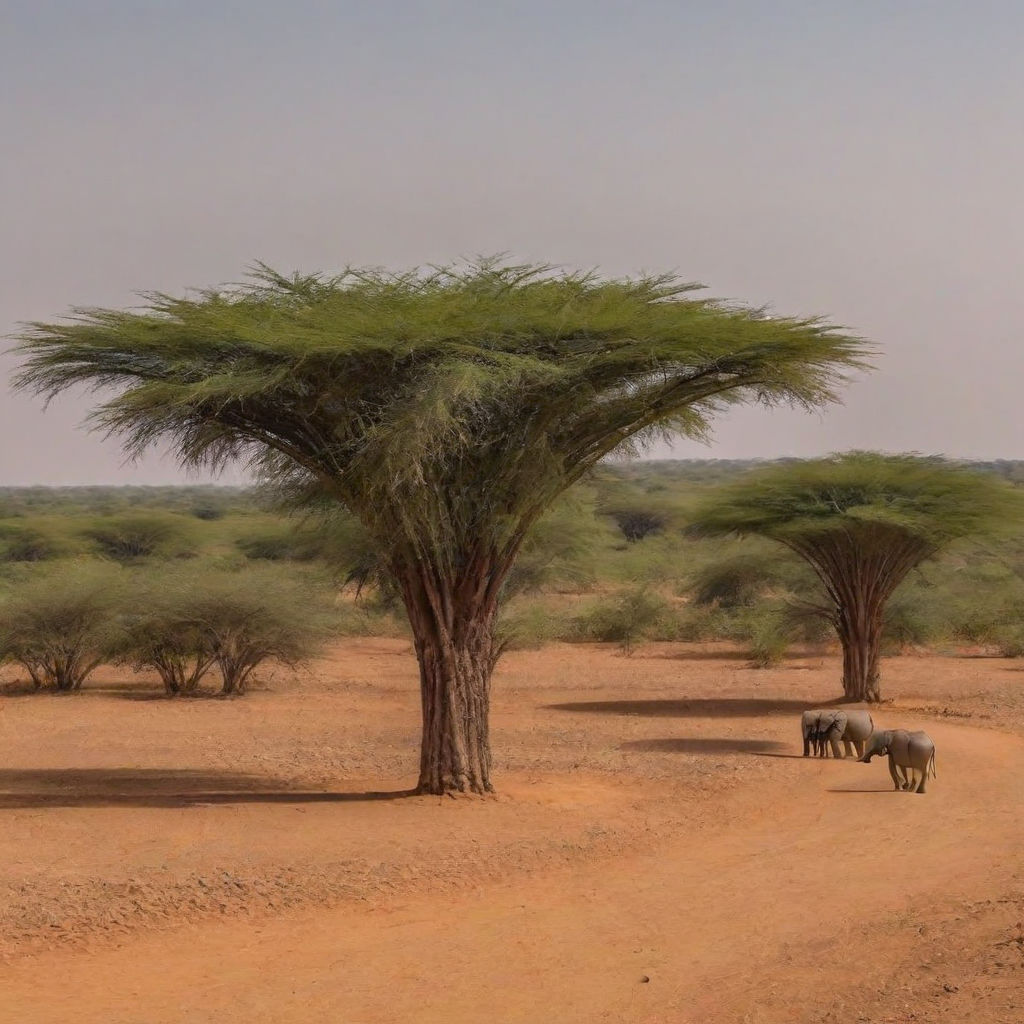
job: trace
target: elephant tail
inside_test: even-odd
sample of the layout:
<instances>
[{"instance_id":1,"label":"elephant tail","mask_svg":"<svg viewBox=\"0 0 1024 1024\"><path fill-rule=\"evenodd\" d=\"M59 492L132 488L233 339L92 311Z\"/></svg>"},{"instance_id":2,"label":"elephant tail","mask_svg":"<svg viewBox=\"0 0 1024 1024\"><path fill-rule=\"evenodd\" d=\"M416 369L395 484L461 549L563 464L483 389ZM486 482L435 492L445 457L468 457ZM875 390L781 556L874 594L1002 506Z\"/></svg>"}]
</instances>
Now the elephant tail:
<instances>
[{"instance_id":1,"label":"elephant tail","mask_svg":"<svg viewBox=\"0 0 1024 1024\"><path fill-rule=\"evenodd\" d=\"M933 749L930 760L929 765L931 776L933 778L937 778L935 753Z\"/></svg>"}]
</instances>

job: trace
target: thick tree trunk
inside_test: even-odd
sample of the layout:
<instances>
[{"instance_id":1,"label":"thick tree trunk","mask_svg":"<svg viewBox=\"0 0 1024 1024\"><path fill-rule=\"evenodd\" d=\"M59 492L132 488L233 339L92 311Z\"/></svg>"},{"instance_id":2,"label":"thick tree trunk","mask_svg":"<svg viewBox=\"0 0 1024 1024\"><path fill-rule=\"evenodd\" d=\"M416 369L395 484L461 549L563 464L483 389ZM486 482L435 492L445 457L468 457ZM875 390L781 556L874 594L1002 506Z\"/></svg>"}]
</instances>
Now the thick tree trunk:
<instances>
[{"instance_id":1,"label":"thick tree trunk","mask_svg":"<svg viewBox=\"0 0 1024 1024\"><path fill-rule=\"evenodd\" d=\"M413 634L420 671L422 716L422 737L418 792L429 794L468 792L480 794L492 792L489 734L490 681L495 659L494 626L497 609L493 574L483 572L477 581L463 580L458 587L447 588L417 574L404 580L403 592Z\"/></svg>"},{"instance_id":2,"label":"thick tree trunk","mask_svg":"<svg viewBox=\"0 0 1024 1024\"><path fill-rule=\"evenodd\" d=\"M843 688L846 699L853 701L878 702L880 698L880 672L879 665L882 630L881 607L874 608L858 603L852 607L841 610L837 627L843 651Z\"/></svg>"},{"instance_id":3,"label":"thick tree trunk","mask_svg":"<svg viewBox=\"0 0 1024 1024\"><path fill-rule=\"evenodd\" d=\"M478 636L458 644L429 637L417 638L416 648L420 666L422 709L422 741L418 788L420 792L434 794L457 792L487 793L493 791L490 775L489 712L491 653L489 630L471 630Z\"/></svg>"}]
</instances>

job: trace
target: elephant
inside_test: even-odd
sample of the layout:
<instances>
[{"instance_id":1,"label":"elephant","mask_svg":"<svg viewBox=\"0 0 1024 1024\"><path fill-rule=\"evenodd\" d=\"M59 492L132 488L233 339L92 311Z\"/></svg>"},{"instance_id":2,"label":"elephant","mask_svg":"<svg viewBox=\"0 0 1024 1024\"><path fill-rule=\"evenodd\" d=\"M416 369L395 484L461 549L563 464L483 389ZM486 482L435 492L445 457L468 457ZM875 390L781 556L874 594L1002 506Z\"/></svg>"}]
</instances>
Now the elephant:
<instances>
[{"instance_id":1,"label":"elephant","mask_svg":"<svg viewBox=\"0 0 1024 1024\"><path fill-rule=\"evenodd\" d=\"M802 713L803 756L809 756L812 746L815 756L825 757L830 749L834 757L863 756L865 743L872 734L874 727L870 713L862 710L814 709ZM839 740L844 744L844 753L840 755Z\"/></svg>"},{"instance_id":2,"label":"elephant","mask_svg":"<svg viewBox=\"0 0 1024 1024\"><path fill-rule=\"evenodd\" d=\"M889 770L896 791L907 790L922 794L926 792L927 778L937 778L935 763L935 744L924 731L898 730L875 731L868 742L865 752L858 760L869 764L873 756L888 755Z\"/></svg>"}]
</instances>

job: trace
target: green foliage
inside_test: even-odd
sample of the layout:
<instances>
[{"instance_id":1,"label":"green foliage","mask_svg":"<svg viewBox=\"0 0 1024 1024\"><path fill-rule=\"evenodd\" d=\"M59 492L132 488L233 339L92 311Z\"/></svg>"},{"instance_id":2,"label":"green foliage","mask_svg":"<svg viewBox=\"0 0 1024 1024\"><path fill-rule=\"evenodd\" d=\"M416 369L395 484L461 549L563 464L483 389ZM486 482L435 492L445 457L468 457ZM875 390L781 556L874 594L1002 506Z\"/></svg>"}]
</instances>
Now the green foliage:
<instances>
[{"instance_id":1,"label":"green foliage","mask_svg":"<svg viewBox=\"0 0 1024 1024\"><path fill-rule=\"evenodd\" d=\"M201 502L193 506L190 513L198 519L205 521L215 521L223 518L226 514L226 510L223 506L210 502Z\"/></svg>"},{"instance_id":2,"label":"green foliage","mask_svg":"<svg viewBox=\"0 0 1024 1024\"><path fill-rule=\"evenodd\" d=\"M785 587L786 575L783 569L783 560L760 552L749 552L745 551L707 564L696 571L692 579L693 600L698 605L715 605L728 609L748 607L754 604L770 590Z\"/></svg>"},{"instance_id":3,"label":"green foliage","mask_svg":"<svg viewBox=\"0 0 1024 1024\"><path fill-rule=\"evenodd\" d=\"M628 542L634 542L642 540L648 536L663 532L667 523L667 518L662 512L648 508L619 506L610 510L608 514L615 522Z\"/></svg>"},{"instance_id":4,"label":"green foliage","mask_svg":"<svg viewBox=\"0 0 1024 1024\"><path fill-rule=\"evenodd\" d=\"M606 532L597 516L592 491L579 486L569 494L561 497L529 527L515 564L508 574L501 596L504 601L517 594L552 589L583 590L596 580L595 556L597 548Z\"/></svg>"},{"instance_id":5,"label":"green foliage","mask_svg":"<svg viewBox=\"0 0 1024 1024\"><path fill-rule=\"evenodd\" d=\"M204 623L197 617L195 599L203 584L191 575L165 573L155 576L149 572L145 580L136 579L131 604L125 615L125 634L117 659L137 670L153 670L160 676L168 695L196 692L202 680L214 663L215 654Z\"/></svg>"},{"instance_id":6,"label":"green foliage","mask_svg":"<svg viewBox=\"0 0 1024 1024\"><path fill-rule=\"evenodd\" d=\"M780 617L773 615L766 615L748 622L746 639L749 649L750 662L753 667L762 668L774 667L782 662L791 645L791 637Z\"/></svg>"},{"instance_id":7,"label":"green foliage","mask_svg":"<svg viewBox=\"0 0 1024 1024\"><path fill-rule=\"evenodd\" d=\"M110 567L87 563L39 573L10 591L0 605L0 661L13 661L25 668L36 688L51 686L60 691L77 690L96 667L119 652L125 636L119 614L123 605L124 589L122 574Z\"/></svg>"},{"instance_id":8,"label":"green foliage","mask_svg":"<svg viewBox=\"0 0 1024 1024\"><path fill-rule=\"evenodd\" d=\"M703 437L715 412L742 401L815 407L831 400L848 371L863 366L865 345L816 318L764 317L762 311L694 297L694 286L663 275L622 281L486 261L467 267L397 274L351 269L336 277L284 276L261 266L249 285L182 298L153 293L144 311L80 310L70 322L30 325L20 339L25 363L16 385L49 397L81 383L115 392L94 415L99 428L121 435L132 454L169 437L184 464L203 466L248 457L264 474L303 493L329 494L359 516L381 550L429 560L446 579L457 579L463 558L475 550L510 559L526 529L557 494L605 456L670 434Z\"/></svg>"},{"instance_id":9,"label":"green foliage","mask_svg":"<svg viewBox=\"0 0 1024 1024\"><path fill-rule=\"evenodd\" d=\"M991 474L940 459L906 455L892 456L868 452L853 452L824 459L778 464L721 489L696 509L691 528L702 536L757 535L777 540L805 554L827 537L855 537L862 543L877 538L879 544L909 543L929 554L957 539L1002 528L1019 515L1024 507L1014 489Z\"/></svg>"},{"instance_id":10,"label":"green foliage","mask_svg":"<svg viewBox=\"0 0 1024 1024\"><path fill-rule=\"evenodd\" d=\"M249 559L260 561L288 561L309 562L323 555L320 539L307 530L304 530L293 521L286 521L267 523L237 538L235 542L239 550Z\"/></svg>"},{"instance_id":11,"label":"green foliage","mask_svg":"<svg viewBox=\"0 0 1024 1024\"><path fill-rule=\"evenodd\" d=\"M34 527L18 525L0 525L0 561L30 563L46 561L57 557L61 552L61 548L51 535Z\"/></svg>"},{"instance_id":12,"label":"green foliage","mask_svg":"<svg viewBox=\"0 0 1024 1024\"><path fill-rule=\"evenodd\" d=\"M190 529L180 516L156 512L126 514L94 522L83 530L84 535L93 540L102 554L117 561L128 563L153 556L170 557L181 557L194 553L195 548Z\"/></svg>"},{"instance_id":13,"label":"green foliage","mask_svg":"<svg viewBox=\"0 0 1024 1024\"><path fill-rule=\"evenodd\" d=\"M728 618L716 607L692 605L686 605L677 616L676 631L676 639L682 642L693 643L732 638Z\"/></svg>"},{"instance_id":14,"label":"green foliage","mask_svg":"<svg viewBox=\"0 0 1024 1024\"><path fill-rule=\"evenodd\" d=\"M615 643L627 656L632 654L637 643L651 634L665 618L668 610L664 599L642 587L636 587L621 593L613 599L599 603L577 619L577 633L583 639Z\"/></svg>"},{"instance_id":15,"label":"green foliage","mask_svg":"<svg viewBox=\"0 0 1024 1024\"><path fill-rule=\"evenodd\" d=\"M333 617L320 592L312 588L299 575L268 566L239 573L204 574L183 596L193 622L199 624L205 648L221 673L223 693L244 693L255 669L270 659L293 668L315 656L332 631Z\"/></svg>"},{"instance_id":16,"label":"green foliage","mask_svg":"<svg viewBox=\"0 0 1024 1024\"><path fill-rule=\"evenodd\" d=\"M336 617L326 603L324 590L301 576L268 566L235 572L165 573L136 584L132 605L135 610L127 616L126 637L119 651L120 659L138 669L152 669L160 675L168 694L196 692L202 679L213 666L220 671L223 693L243 693L255 669L270 659L294 667L314 656L335 625Z\"/></svg>"},{"instance_id":17,"label":"green foliage","mask_svg":"<svg viewBox=\"0 0 1024 1024\"><path fill-rule=\"evenodd\" d=\"M883 622L883 635L887 650L891 653L898 653L910 647L921 647L940 639L944 632L944 626L937 612L934 595L904 591L898 591L886 605Z\"/></svg>"},{"instance_id":18,"label":"green foliage","mask_svg":"<svg viewBox=\"0 0 1024 1024\"><path fill-rule=\"evenodd\" d=\"M504 608L500 617L497 632L499 651L537 649L552 641L573 639L574 623L564 608L553 607L550 603L536 600L530 600L515 603Z\"/></svg>"}]
</instances>

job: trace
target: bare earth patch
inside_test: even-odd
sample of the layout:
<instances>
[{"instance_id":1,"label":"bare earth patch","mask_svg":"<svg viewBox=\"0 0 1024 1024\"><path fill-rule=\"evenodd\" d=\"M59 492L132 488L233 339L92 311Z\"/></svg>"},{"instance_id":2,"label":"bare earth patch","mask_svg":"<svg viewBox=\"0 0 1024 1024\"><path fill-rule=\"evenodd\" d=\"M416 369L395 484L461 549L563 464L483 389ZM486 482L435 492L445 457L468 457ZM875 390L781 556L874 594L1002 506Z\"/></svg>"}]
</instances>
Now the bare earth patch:
<instances>
[{"instance_id":1,"label":"bare earth patch","mask_svg":"<svg viewBox=\"0 0 1024 1024\"><path fill-rule=\"evenodd\" d=\"M650 645L629 659L601 646L556 646L507 656L495 683L493 733L500 793L489 800L409 797L416 771L418 716L415 664L407 641L369 639L344 642L306 674L274 673L261 689L240 700L159 700L152 680L102 672L81 695L5 695L0 704L0 1020L101 1022L530 1021L745 1022L1018 1022L1024 1019L1023 706L1019 663L985 658L904 657L887 660L883 688L895 700L874 710L878 725L920 724L936 738L939 776L926 796L892 793L885 765L800 759L799 711L838 694L838 659L815 655L791 659L778 669L754 670L725 646Z\"/></svg>"}]
</instances>

